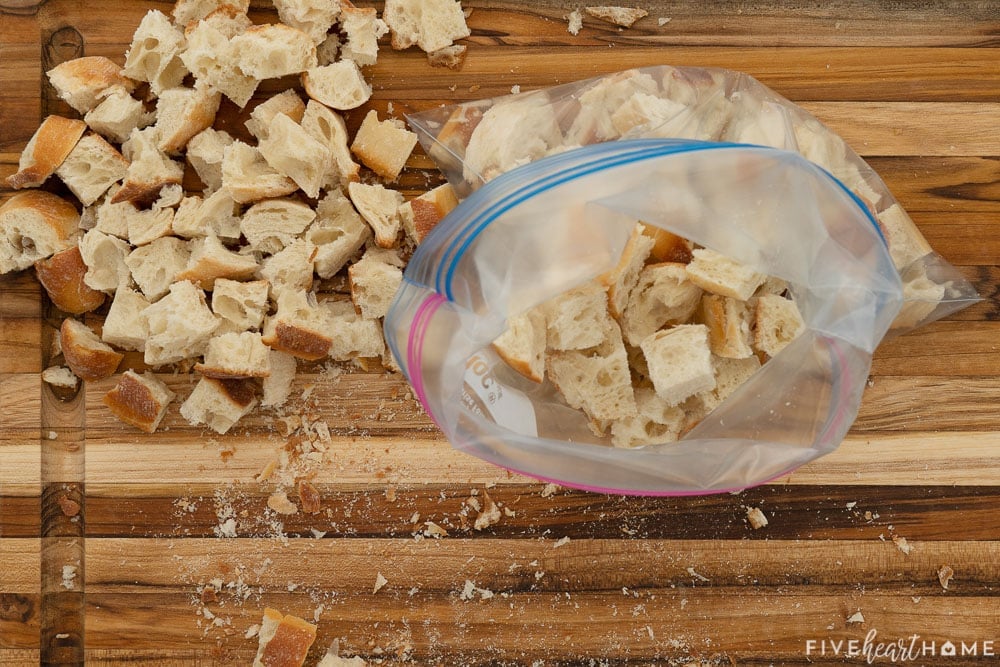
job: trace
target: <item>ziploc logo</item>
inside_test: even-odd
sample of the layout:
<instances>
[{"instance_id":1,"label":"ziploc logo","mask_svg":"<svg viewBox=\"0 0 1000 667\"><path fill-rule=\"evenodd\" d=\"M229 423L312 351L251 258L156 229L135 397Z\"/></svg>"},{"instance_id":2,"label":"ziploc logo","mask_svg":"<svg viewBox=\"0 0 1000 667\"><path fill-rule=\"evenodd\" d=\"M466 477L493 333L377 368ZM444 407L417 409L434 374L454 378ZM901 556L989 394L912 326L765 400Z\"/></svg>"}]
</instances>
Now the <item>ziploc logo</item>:
<instances>
[{"instance_id":1,"label":"ziploc logo","mask_svg":"<svg viewBox=\"0 0 1000 667\"><path fill-rule=\"evenodd\" d=\"M947 640L943 641L924 639L918 634L892 640L879 638L877 629L871 629L863 639L824 639L818 640L808 639L805 643L805 654L808 658L817 657L852 659L861 659L868 664L884 663L893 664L920 661L924 665L929 659L938 658L973 657L997 657L997 648L995 640L960 641Z\"/></svg>"},{"instance_id":2,"label":"ziploc logo","mask_svg":"<svg viewBox=\"0 0 1000 667\"><path fill-rule=\"evenodd\" d=\"M505 386L497 378L493 370L498 360L489 358L483 351L471 356L467 362L462 395L463 405L471 412L492 420L499 425L521 434L536 437L537 433L534 409L532 403L523 393Z\"/></svg>"}]
</instances>

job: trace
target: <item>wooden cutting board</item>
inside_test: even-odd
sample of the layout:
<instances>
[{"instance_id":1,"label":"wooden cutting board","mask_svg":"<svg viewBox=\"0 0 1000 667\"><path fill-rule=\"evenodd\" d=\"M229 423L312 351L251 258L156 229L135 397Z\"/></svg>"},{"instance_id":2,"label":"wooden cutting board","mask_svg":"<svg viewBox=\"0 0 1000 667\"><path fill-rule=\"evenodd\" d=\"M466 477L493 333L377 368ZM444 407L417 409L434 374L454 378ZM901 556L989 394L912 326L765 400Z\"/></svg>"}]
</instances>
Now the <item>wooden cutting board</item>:
<instances>
[{"instance_id":1,"label":"wooden cutting board","mask_svg":"<svg viewBox=\"0 0 1000 667\"><path fill-rule=\"evenodd\" d=\"M371 74L376 90L371 106L401 112L562 83L640 65L718 66L746 72L807 109L839 133L877 170L935 248L977 285L984 302L882 346L856 424L839 451L771 484L738 494L690 498L623 498L557 489L514 475L452 450L417 407L399 376L313 367L298 380L286 423L261 413L224 437L187 426L172 409L161 432L146 437L117 423L99 402L110 381L94 383L70 397L56 397L39 379L59 317L29 273L0 277L0 664L249 664L257 641L246 636L267 605L317 621L320 634L307 664L314 664L330 644L380 664L775 664L844 663L845 640L927 644L937 652L918 654L915 664L966 664L1000 651L1000 433L1000 323L1000 226L1000 3L878 3L848 0L834 4L777 2L643 2L650 15L625 31L587 17L579 36L568 35L565 18L572 2L473 2L467 64L458 72L428 67L421 53L383 51ZM121 63L133 30L148 9L170 10L167 2L87 3L80 0L0 0L0 177L14 172L20 151L44 115L66 111L41 78L43 70L77 55L108 55ZM278 462L279 475L311 475L324 500L321 513L284 516L265 510L276 480L256 481L269 462ZM441 180L423 154L414 154L399 186L409 196ZM499 522L480 531L471 527L488 495L501 509ZM979 651L977 658L940 658L947 641ZM745 518L750 507L761 508L770 524L754 531ZM164 376L182 396L193 385L190 376ZM219 123L237 129L239 117L225 108ZM312 427L286 438L296 419ZM258 7L254 18L274 21L274 14ZM348 117L356 128L364 108Z\"/></svg>"}]
</instances>

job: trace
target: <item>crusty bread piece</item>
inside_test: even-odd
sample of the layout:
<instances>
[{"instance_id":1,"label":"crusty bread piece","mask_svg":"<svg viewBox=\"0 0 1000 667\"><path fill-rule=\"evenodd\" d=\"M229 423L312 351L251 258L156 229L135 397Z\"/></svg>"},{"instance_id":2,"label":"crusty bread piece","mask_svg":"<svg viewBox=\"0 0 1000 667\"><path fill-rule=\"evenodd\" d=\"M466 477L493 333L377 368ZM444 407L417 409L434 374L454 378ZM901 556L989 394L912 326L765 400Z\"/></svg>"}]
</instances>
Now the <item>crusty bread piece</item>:
<instances>
[{"instance_id":1,"label":"crusty bread piece","mask_svg":"<svg viewBox=\"0 0 1000 667\"><path fill-rule=\"evenodd\" d=\"M359 215L350 201L340 190L332 190L318 204L315 219L302 236L316 247L317 251L314 261L314 269L321 278L330 278L339 271L360 249L372 235L371 229Z\"/></svg>"},{"instance_id":2,"label":"crusty bread piece","mask_svg":"<svg viewBox=\"0 0 1000 667\"><path fill-rule=\"evenodd\" d=\"M258 79L241 71L239 45L233 42L235 37L250 27L251 23L245 12L233 7L223 6L196 23L189 25L185 32L188 47L181 53L181 59L197 80L207 84L227 97L241 108L250 100L259 83Z\"/></svg>"},{"instance_id":3,"label":"crusty bread piece","mask_svg":"<svg viewBox=\"0 0 1000 667\"><path fill-rule=\"evenodd\" d=\"M32 190L14 195L0 206L0 273L26 268L36 261L73 246L79 236L78 226L79 216L71 203L48 192Z\"/></svg>"},{"instance_id":4,"label":"crusty bread piece","mask_svg":"<svg viewBox=\"0 0 1000 667\"><path fill-rule=\"evenodd\" d=\"M704 294L700 308L700 321L708 328L710 345L713 355L734 359L742 359L753 355L751 344L751 326L753 322L753 313L748 302L738 300L713 294Z\"/></svg>"},{"instance_id":5,"label":"crusty bread piece","mask_svg":"<svg viewBox=\"0 0 1000 667\"><path fill-rule=\"evenodd\" d=\"M177 0L172 11L172 16L176 25L183 28L192 23L203 19L220 9L225 8L229 10L245 14L249 8L249 0Z\"/></svg>"},{"instance_id":6,"label":"crusty bread piece","mask_svg":"<svg viewBox=\"0 0 1000 667\"><path fill-rule=\"evenodd\" d=\"M301 667L305 661L309 648L315 640L317 627L293 615L285 615L271 608L265 608L262 624L258 634L259 640L259 648L252 667Z\"/></svg>"},{"instance_id":7,"label":"crusty bread piece","mask_svg":"<svg viewBox=\"0 0 1000 667\"><path fill-rule=\"evenodd\" d=\"M449 213L459 204L455 191L449 183L445 183L403 204L398 211L404 231L415 244L419 245L430 231Z\"/></svg>"},{"instance_id":8,"label":"crusty bread piece","mask_svg":"<svg viewBox=\"0 0 1000 667\"><path fill-rule=\"evenodd\" d=\"M327 356L332 344L327 314L319 306L313 293L294 290L283 290L278 292L275 299L277 306L276 312L265 319L263 330L263 342L273 349L285 352L306 360L316 360Z\"/></svg>"},{"instance_id":9,"label":"crusty bread piece","mask_svg":"<svg viewBox=\"0 0 1000 667\"><path fill-rule=\"evenodd\" d=\"M346 40L340 47L341 59L351 60L361 66L373 65L377 62L378 40L388 32L388 27L385 22L377 17L377 13L374 7L357 8L347 0L341 0L340 31L346 36Z\"/></svg>"},{"instance_id":10,"label":"crusty bread piece","mask_svg":"<svg viewBox=\"0 0 1000 667\"><path fill-rule=\"evenodd\" d=\"M244 331L245 332L229 332L212 338L205 353L204 362L195 364L194 368L204 376L221 379L258 378L270 376L269 348L262 342L260 333Z\"/></svg>"},{"instance_id":11,"label":"crusty bread piece","mask_svg":"<svg viewBox=\"0 0 1000 667\"><path fill-rule=\"evenodd\" d=\"M91 205L113 184L125 176L130 164L115 148L98 134L86 134L76 145L60 166L56 169L56 173L85 207Z\"/></svg>"},{"instance_id":12,"label":"crusty bread piece","mask_svg":"<svg viewBox=\"0 0 1000 667\"><path fill-rule=\"evenodd\" d=\"M279 23L252 26L232 39L232 44L239 55L239 66L243 73L260 80L280 77L299 73L317 66L316 47L309 35L296 28Z\"/></svg>"},{"instance_id":13,"label":"crusty bread piece","mask_svg":"<svg viewBox=\"0 0 1000 667\"><path fill-rule=\"evenodd\" d=\"M116 237L127 240L128 236L128 220L138 209L130 202L111 203L120 186L116 184L111 186L106 194L99 202L92 206L96 206L95 223L91 228Z\"/></svg>"},{"instance_id":14,"label":"crusty bread piece","mask_svg":"<svg viewBox=\"0 0 1000 667\"><path fill-rule=\"evenodd\" d=\"M130 162L126 175L121 187L111 199L111 203L119 203L123 201L130 201L138 206L145 206L153 203L159 197L161 189L168 184L181 184L183 176L183 165L171 159L156 146L157 134L155 126L139 130L134 130L122 148Z\"/></svg>"},{"instance_id":15,"label":"crusty bread piece","mask_svg":"<svg viewBox=\"0 0 1000 667\"><path fill-rule=\"evenodd\" d=\"M744 383L762 366L759 359L755 354L745 358L737 359L713 356L712 363L715 371L716 385L713 389L699 394L702 404L707 412L713 410L719 405L731 394Z\"/></svg>"},{"instance_id":16,"label":"crusty bread piece","mask_svg":"<svg viewBox=\"0 0 1000 667\"><path fill-rule=\"evenodd\" d=\"M627 103L639 93L659 94L659 87L655 79L646 71L633 69L618 73L602 78L588 86L577 95L580 105L580 110L566 131L565 145L585 145L620 138L621 134L613 120L614 114L623 108L627 108Z\"/></svg>"},{"instance_id":17,"label":"crusty bread piece","mask_svg":"<svg viewBox=\"0 0 1000 667\"><path fill-rule=\"evenodd\" d=\"M327 35L324 40L317 45L317 58L318 66L322 67L333 63L337 61L340 49L340 37L338 33L334 32Z\"/></svg>"},{"instance_id":18,"label":"crusty bread piece","mask_svg":"<svg viewBox=\"0 0 1000 667\"><path fill-rule=\"evenodd\" d=\"M225 148L222 166L222 187L228 191L233 200L239 203L247 203L273 197L280 197L293 192L298 188L293 180L279 173L268 164L258 150L240 141L235 141Z\"/></svg>"},{"instance_id":19,"label":"crusty bread piece","mask_svg":"<svg viewBox=\"0 0 1000 667\"><path fill-rule=\"evenodd\" d=\"M314 272L313 263L316 253L316 247L306 239L296 239L278 252L262 260L260 267L257 273L258 277L266 280L273 286L280 289L289 288L293 289L308 290L312 288Z\"/></svg>"},{"instance_id":20,"label":"crusty bread piece","mask_svg":"<svg viewBox=\"0 0 1000 667\"><path fill-rule=\"evenodd\" d=\"M326 312L333 341L328 354L333 359L339 361L347 361L360 358L378 358L382 356L385 346L381 326L377 320L365 318L359 315L350 301L332 301L319 304Z\"/></svg>"},{"instance_id":21,"label":"crusty bread piece","mask_svg":"<svg viewBox=\"0 0 1000 667\"><path fill-rule=\"evenodd\" d=\"M649 256L650 260L657 263L668 262L687 264L692 260L692 244L685 239L662 228L651 225L644 225L644 234L653 239L654 243Z\"/></svg>"},{"instance_id":22,"label":"crusty bread piece","mask_svg":"<svg viewBox=\"0 0 1000 667\"><path fill-rule=\"evenodd\" d=\"M214 283L211 306L214 313L224 320L223 325L237 332L259 329L267 311L269 288L269 283L264 280L242 282L221 278Z\"/></svg>"},{"instance_id":23,"label":"crusty bread piece","mask_svg":"<svg viewBox=\"0 0 1000 667\"><path fill-rule=\"evenodd\" d=\"M22 152L19 161L19 168L17 172L7 177L6 182L10 187L16 189L39 186L60 166L76 145L86 129L86 124L82 121L50 114L40 125Z\"/></svg>"},{"instance_id":24,"label":"crusty bread piece","mask_svg":"<svg viewBox=\"0 0 1000 667\"><path fill-rule=\"evenodd\" d=\"M75 207L67 201L48 192L32 190L16 194L0 205L0 274L26 269L39 259L46 258L75 244L78 233L79 216Z\"/></svg>"},{"instance_id":25,"label":"crusty bread piece","mask_svg":"<svg viewBox=\"0 0 1000 667\"><path fill-rule=\"evenodd\" d=\"M157 10L150 10L143 18L133 36L131 45L127 53L123 73L136 81L149 81L151 93L156 96L160 96L164 90L179 86L189 71L180 58L187 45L182 30L174 26L166 15Z\"/></svg>"},{"instance_id":26,"label":"crusty bread piece","mask_svg":"<svg viewBox=\"0 0 1000 667\"><path fill-rule=\"evenodd\" d=\"M903 329L915 327L935 311L946 295L946 286L929 278L922 269L917 275L908 275L908 279L903 284L903 292L904 302L892 325L893 329Z\"/></svg>"},{"instance_id":27,"label":"crusty bread piece","mask_svg":"<svg viewBox=\"0 0 1000 667\"><path fill-rule=\"evenodd\" d=\"M57 253L46 259L41 259L35 262L35 270L39 281L45 289L50 299L57 308L71 314L78 315L95 310L103 304L105 299L104 293L93 289L85 284L84 277L88 269L83 260L77 245Z\"/></svg>"},{"instance_id":28,"label":"crusty bread piece","mask_svg":"<svg viewBox=\"0 0 1000 667\"><path fill-rule=\"evenodd\" d=\"M701 288L689 281L684 264L672 263L650 264L640 272L638 282L632 290L622 320L622 328L625 339L630 345L637 346L648 336L665 325L686 322L695 312L700 302L702 294Z\"/></svg>"},{"instance_id":29,"label":"crusty bread piece","mask_svg":"<svg viewBox=\"0 0 1000 667\"><path fill-rule=\"evenodd\" d=\"M279 173L290 178L309 198L317 198L321 188L327 180L327 169L332 157L326 144L316 139L291 118L283 114L278 114L270 121L267 134L259 143L258 149L268 164Z\"/></svg>"},{"instance_id":30,"label":"crusty bread piece","mask_svg":"<svg viewBox=\"0 0 1000 667\"><path fill-rule=\"evenodd\" d=\"M722 254L706 248L692 251L693 260L686 267L688 279L706 291L740 300L745 302L763 282L766 277Z\"/></svg>"},{"instance_id":31,"label":"crusty bread piece","mask_svg":"<svg viewBox=\"0 0 1000 667\"><path fill-rule=\"evenodd\" d=\"M142 311L139 317L148 331L144 351L144 362L152 366L159 366L198 356L204 353L213 334L221 322L208 308L204 292L192 282L183 280L171 285L168 294Z\"/></svg>"},{"instance_id":32,"label":"crusty bread piece","mask_svg":"<svg viewBox=\"0 0 1000 667\"><path fill-rule=\"evenodd\" d=\"M558 295L541 305L545 318L547 329L547 347L554 350L576 350L594 347L605 338L608 316L607 294L598 281L592 281Z\"/></svg>"},{"instance_id":33,"label":"crusty bread piece","mask_svg":"<svg viewBox=\"0 0 1000 667\"><path fill-rule=\"evenodd\" d=\"M260 266L253 256L238 253L226 248L216 236L208 235L190 241L190 255L185 269L176 275L175 280L182 281L191 281L203 289L211 290L216 279L221 278L236 280L247 279L254 276Z\"/></svg>"},{"instance_id":34,"label":"crusty bread piece","mask_svg":"<svg viewBox=\"0 0 1000 667\"><path fill-rule=\"evenodd\" d=\"M652 388L642 387L635 389L637 415L613 421L610 427L612 444L617 447L630 448L676 441L685 423L685 412L679 407L669 405L658 396Z\"/></svg>"},{"instance_id":35,"label":"crusty bread piece","mask_svg":"<svg viewBox=\"0 0 1000 667\"><path fill-rule=\"evenodd\" d=\"M608 309L612 316L620 319L623 315L628 303L629 295L639 280L639 275L654 245L654 240L644 233L645 225L637 224L624 248L615 268L599 277L599 281L606 288L608 297Z\"/></svg>"},{"instance_id":36,"label":"crusty bread piece","mask_svg":"<svg viewBox=\"0 0 1000 667\"><path fill-rule=\"evenodd\" d=\"M233 143L234 139L226 132L211 128L207 128L191 138L186 147L186 156L188 161L193 167L201 180L209 190L215 191L222 187L222 166L225 148Z\"/></svg>"},{"instance_id":37,"label":"crusty bread piece","mask_svg":"<svg viewBox=\"0 0 1000 667\"><path fill-rule=\"evenodd\" d=\"M712 389L717 385L711 359L707 326L695 324L683 324L655 332L643 340L640 346L643 352L656 393L664 401L671 405L678 405L691 396Z\"/></svg>"},{"instance_id":38,"label":"crusty bread piece","mask_svg":"<svg viewBox=\"0 0 1000 667\"><path fill-rule=\"evenodd\" d=\"M900 204L896 203L890 207L878 214L877 218L881 229L887 242L891 258L896 268L901 271L905 269L916 260L930 253L932 249Z\"/></svg>"},{"instance_id":39,"label":"crusty bread piece","mask_svg":"<svg viewBox=\"0 0 1000 667\"><path fill-rule=\"evenodd\" d=\"M342 60L327 65L311 69L302 74L301 78L304 89L311 98L331 108L342 111L356 108L368 101L372 93L371 87L365 80L357 64L349 60Z\"/></svg>"},{"instance_id":40,"label":"crusty bread piece","mask_svg":"<svg viewBox=\"0 0 1000 667\"><path fill-rule=\"evenodd\" d=\"M532 94L499 102L483 113L481 120L472 119L476 124L465 148L463 160L463 174L466 181L473 183L486 182L500 174L549 154L554 148L564 150L565 143L560 123L550 99L546 95ZM438 137L441 142L447 126L447 122ZM456 127L454 131L465 132L462 128ZM504 141L498 141L496 137L505 137Z\"/></svg>"},{"instance_id":41,"label":"crusty bread piece","mask_svg":"<svg viewBox=\"0 0 1000 667\"><path fill-rule=\"evenodd\" d=\"M102 401L119 420L148 433L154 432L166 414L169 403L175 398L176 394L167 387L167 385L150 373L139 374L127 369L119 379L118 384L104 395Z\"/></svg>"},{"instance_id":42,"label":"crusty bread piece","mask_svg":"<svg viewBox=\"0 0 1000 667\"><path fill-rule=\"evenodd\" d=\"M305 32L317 46L325 40L329 31L337 19L340 12L340 4L332 0L274 0L274 4L281 22Z\"/></svg>"},{"instance_id":43,"label":"crusty bread piece","mask_svg":"<svg viewBox=\"0 0 1000 667\"><path fill-rule=\"evenodd\" d=\"M635 414L637 410L628 362L619 327L611 318L607 318L604 329L604 338L596 347L580 350L550 350L546 358L546 372L549 379L560 392L571 407L583 410L591 420L606 420L626 418Z\"/></svg>"},{"instance_id":44,"label":"crusty bread piece","mask_svg":"<svg viewBox=\"0 0 1000 667\"><path fill-rule=\"evenodd\" d=\"M492 342L492 347L505 362L520 374L536 383L541 383L544 379L547 333L544 311L537 307L508 319L506 331Z\"/></svg>"},{"instance_id":45,"label":"crusty bread piece","mask_svg":"<svg viewBox=\"0 0 1000 667\"><path fill-rule=\"evenodd\" d=\"M171 208L136 210L127 218L127 230L129 243L134 246L145 245L171 234L174 212Z\"/></svg>"},{"instance_id":46,"label":"crusty bread piece","mask_svg":"<svg viewBox=\"0 0 1000 667\"><path fill-rule=\"evenodd\" d=\"M415 44L425 52L430 52L450 46L455 40L468 37L471 33L466 23L462 7L458 0L386 0L383 17L391 32L391 44L394 49L405 49Z\"/></svg>"},{"instance_id":47,"label":"crusty bread piece","mask_svg":"<svg viewBox=\"0 0 1000 667\"><path fill-rule=\"evenodd\" d=\"M456 44L432 51L427 53L428 63L433 67L444 67L454 70L460 70L464 64L467 53L467 46Z\"/></svg>"},{"instance_id":48,"label":"crusty bread piece","mask_svg":"<svg viewBox=\"0 0 1000 667\"><path fill-rule=\"evenodd\" d=\"M385 316L402 280L402 272L400 268L382 260L372 253L365 253L364 257L347 268L352 302L365 319L377 319Z\"/></svg>"},{"instance_id":49,"label":"crusty bread piece","mask_svg":"<svg viewBox=\"0 0 1000 667\"><path fill-rule=\"evenodd\" d=\"M152 203L151 208L158 210L167 208L176 209L184 197L184 189L180 184L172 183L163 187L160 192L159 197Z\"/></svg>"},{"instance_id":50,"label":"crusty bread piece","mask_svg":"<svg viewBox=\"0 0 1000 667\"><path fill-rule=\"evenodd\" d=\"M82 258L88 269L84 279L86 285L96 290L112 293L129 278L129 270L125 260L132 248L129 244L118 237L107 235L97 229L92 229L85 233L78 243Z\"/></svg>"},{"instance_id":51,"label":"crusty bread piece","mask_svg":"<svg viewBox=\"0 0 1000 667\"><path fill-rule=\"evenodd\" d=\"M356 656L349 658L342 657L331 652L327 652L317 665L317 667L367 667L368 663L363 658Z\"/></svg>"},{"instance_id":52,"label":"crusty bread piece","mask_svg":"<svg viewBox=\"0 0 1000 667\"><path fill-rule=\"evenodd\" d=\"M427 151L428 155L439 165L451 165L453 169L460 167L461 163L456 161L456 156L463 156L467 145L483 117L483 110L477 106L470 107L460 106L453 111L436 135L434 144Z\"/></svg>"},{"instance_id":53,"label":"crusty bread piece","mask_svg":"<svg viewBox=\"0 0 1000 667\"><path fill-rule=\"evenodd\" d=\"M687 109L684 104L661 96L642 91L638 91L612 113L610 118L612 124L619 136L624 136L631 132L638 133L659 127Z\"/></svg>"},{"instance_id":54,"label":"crusty bread piece","mask_svg":"<svg viewBox=\"0 0 1000 667\"><path fill-rule=\"evenodd\" d=\"M294 89L288 89L269 98L255 107L245 125L249 132L260 141L267 136L270 124L279 113L287 116L297 123L301 122L305 109L305 104Z\"/></svg>"},{"instance_id":55,"label":"crusty bread piece","mask_svg":"<svg viewBox=\"0 0 1000 667\"><path fill-rule=\"evenodd\" d=\"M161 91L157 106L157 114L156 129L158 137L157 148L166 153L175 154L181 151L192 137L211 126L214 121L221 99L221 95L206 85L198 85L192 88L182 86Z\"/></svg>"},{"instance_id":56,"label":"crusty bread piece","mask_svg":"<svg viewBox=\"0 0 1000 667\"><path fill-rule=\"evenodd\" d=\"M135 83L124 75L120 66L104 56L85 56L61 63L46 73L58 96L81 114L85 114L96 106L100 100L100 94L113 86L122 86L129 92L134 91Z\"/></svg>"},{"instance_id":57,"label":"crusty bread piece","mask_svg":"<svg viewBox=\"0 0 1000 667\"><path fill-rule=\"evenodd\" d=\"M330 152L330 160L325 169L326 175L323 186L333 191L338 184L343 188L347 188L349 183L359 180L360 165L353 161L348 144L348 134L345 122L340 115L315 100L309 100L301 121L302 127L314 138L326 145Z\"/></svg>"},{"instance_id":58,"label":"crusty bread piece","mask_svg":"<svg viewBox=\"0 0 1000 667\"><path fill-rule=\"evenodd\" d=\"M647 11L640 8L634 8L615 6L592 6L590 7L585 7L585 11L591 16L615 25L626 28L629 28L638 20L648 15Z\"/></svg>"},{"instance_id":59,"label":"crusty bread piece","mask_svg":"<svg viewBox=\"0 0 1000 667\"><path fill-rule=\"evenodd\" d=\"M79 383L79 379L69 368L60 366L51 366L42 371L41 375L42 381L51 386L66 389L75 389Z\"/></svg>"},{"instance_id":60,"label":"crusty bread piece","mask_svg":"<svg viewBox=\"0 0 1000 667\"><path fill-rule=\"evenodd\" d=\"M805 326L800 313L794 301L777 295L762 295L756 299L755 321L753 329L754 333L754 348L772 357L777 354L803 331Z\"/></svg>"},{"instance_id":61,"label":"crusty bread piece","mask_svg":"<svg viewBox=\"0 0 1000 667\"><path fill-rule=\"evenodd\" d=\"M77 377L89 381L99 380L112 375L123 358L123 355L104 343L86 324L71 318L65 318L60 328L60 337L64 358L67 365Z\"/></svg>"},{"instance_id":62,"label":"crusty bread piece","mask_svg":"<svg viewBox=\"0 0 1000 667\"><path fill-rule=\"evenodd\" d=\"M270 199L253 205L245 212L241 222L241 231L251 248L266 254L274 254L293 242L316 218L316 212L304 203L293 199Z\"/></svg>"},{"instance_id":63,"label":"crusty bread piece","mask_svg":"<svg viewBox=\"0 0 1000 667\"><path fill-rule=\"evenodd\" d=\"M126 256L125 262L131 272L131 276L147 299L154 301L167 294L170 286L187 266L192 251L184 240L170 236L165 236L133 250Z\"/></svg>"},{"instance_id":64,"label":"crusty bread piece","mask_svg":"<svg viewBox=\"0 0 1000 667\"><path fill-rule=\"evenodd\" d=\"M783 279L772 276L768 276L754 294L758 296L765 294L784 295L788 289L788 283Z\"/></svg>"},{"instance_id":65,"label":"crusty bread piece","mask_svg":"<svg viewBox=\"0 0 1000 667\"><path fill-rule=\"evenodd\" d=\"M174 216L172 226L174 234L187 238L193 238L214 235L222 239L237 241L241 235L240 219L235 213L238 207L226 189L215 190L206 200L198 196L184 197Z\"/></svg>"},{"instance_id":66,"label":"crusty bread piece","mask_svg":"<svg viewBox=\"0 0 1000 667\"><path fill-rule=\"evenodd\" d=\"M405 125L400 119L390 118L380 122L376 110L370 110L363 120L351 146L351 151L366 165L384 179L391 181L396 180L417 142L417 134L405 129Z\"/></svg>"},{"instance_id":67,"label":"crusty bread piece","mask_svg":"<svg viewBox=\"0 0 1000 667\"><path fill-rule=\"evenodd\" d=\"M119 349L128 350L143 351L148 333L148 327L142 316L143 311L150 305L149 301L141 294L126 285L122 285L116 290L110 307L105 319L102 330L102 340L107 343Z\"/></svg>"},{"instance_id":68,"label":"crusty bread piece","mask_svg":"<svg viewBox=\"0 0 1000 667\"><path fill-rule=\"evenodd\" d=\"M146 111L142 102L131 96L127 90L119 86L115 86L105 91L101 95L102 99L98 105L86 114L85 119L86 123L91 129L112 141L119 144L125 142L135 129L141 129L153 123L156 117L155 113Z\"/></svg>"},{"instance_id":69,"label":"crusty bread piece","mask_svg":"<svg viewBox=\"0 0 1000 667\"><path fill-rule=\"evenodd\" d=\"M218 379L207 377L202 377L192 392L180 407L180 414L192 425L205 425L217 433L224 434L229 431L236 422L251 411L256 404L255 386L252 380L234 379Z\"/></svg>"},{"instance_id":70,"label":"crusty bread piece","mask_svg":"<svg viewBox=\"0 0 1000 667\"><path fill-rule=\"evenodd\" d=\"M403 202L403 197L399 192L385 188L380 183L371 185L351 182L348 188L349 197L360 214L371 226L375 235L376 243L383 248L395 247L401 223L399 216L399 208Z\"/></svg>"},{"instance_id":71,"label":"crusty bread piece","mask_svg":"<svg viewBox=\"0 0 1000 667\"><path fill-rule=\"evenodd\" d=\"M271 372L269 376L263 379L262 384L263 394L260 405L267 407L279 407L286 402L290 394L297 367L296 357L287 353L272 349L269 352L269 361Z\"/></svg>"}]
</instances>

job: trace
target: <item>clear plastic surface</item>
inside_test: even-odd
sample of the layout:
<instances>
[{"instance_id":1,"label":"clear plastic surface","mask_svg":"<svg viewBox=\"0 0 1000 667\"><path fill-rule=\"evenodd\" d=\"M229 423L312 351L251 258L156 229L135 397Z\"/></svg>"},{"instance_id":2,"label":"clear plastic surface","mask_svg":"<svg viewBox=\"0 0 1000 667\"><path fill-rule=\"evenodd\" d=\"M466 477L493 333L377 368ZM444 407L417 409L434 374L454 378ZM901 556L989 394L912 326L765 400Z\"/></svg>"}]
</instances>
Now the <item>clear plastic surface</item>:
<instances>
[{"instance_id":1,"label":"clear plastic surface","mask_svg":"<svg viewBox=\"0 0 1000 667\"><path fill-rule=\"evenodd\" d=\"M424 407L456 447L507 468L570 486L617 493L664 494L701 493L745 488L777 477L838 447L856 416L875 348L888 332L905 330L972 303L976 293L947 262L934 254L876 175L844 143L812 117L744 75L722 71L663 67L634 70L554 89L440 109L410 118L424 145L465 200L427 236L408 265L403 285L385 321L386 339ZM590 431L586 415L565 405L550 383L535 384L510 369L489 347L511 317L613 268L636 221L660 227L785 281L805 321L806 330L679 441L633 449L616 448Z\"/></svg>"}]
</instances>

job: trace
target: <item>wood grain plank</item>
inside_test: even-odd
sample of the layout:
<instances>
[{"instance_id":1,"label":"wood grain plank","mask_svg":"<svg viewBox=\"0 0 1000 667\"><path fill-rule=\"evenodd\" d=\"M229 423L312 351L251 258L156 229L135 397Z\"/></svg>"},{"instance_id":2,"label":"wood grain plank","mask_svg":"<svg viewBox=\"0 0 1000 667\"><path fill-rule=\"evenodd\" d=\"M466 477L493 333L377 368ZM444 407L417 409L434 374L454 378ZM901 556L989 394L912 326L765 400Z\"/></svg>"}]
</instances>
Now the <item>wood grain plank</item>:
<instances>
[{"instance_id":1,"label":"wood grain plank","mask_svg":"<svg viewBox=\"0 0 1000 667\"><path fill-rule=\"evenodd\" d=\"M996 376L1000 371L1000 355L997 355L997 336L1000 332L1000 325L990 322L937 322L884 342L877 350L872 367L873 375L899 375L912 374L975 377Z\"/></svg>"},{"instance_id":2,"label":"wood grain plank","mask_svg":"<svg viewBox=\"0 0 1000 667\"><path fill-rule=\"evenodd\" d=\"M87 539L127 535L131 538L173 537L212 538L218 533L220 508L230 505L236 518L236 534L242 538L277 536L276 519L284 536L340 541L365 538L424 538L428 520L448 531L447 539L470 537L478 539L531 539L567 536L574 539L828 540L890 540L895 535L905 536L909 542L943 540L1000 540L994 509L1000 497L995 487L766 485L737 494L674 498L651 498L612 496L567 490L543 496L541 484L505 484L488 489L442 483L414 486L391 486L327 483L318 485L323 505L321 513L278 516L265 508L271 485L244 485L238 489L221 489L204 484L156 489L143 485L90 487L87 498ZM506 510L496 524L480 532L472 526L478 512L468 503L473 492L481 503L485 493ZM762 530L752 530L746 519L748 507L762 508L770 523Z\"/></svg>"},{"instance_id":3,"label":"wood grain plank","mask_svg":"<svg viewBox=\"0 0 1000 667\"><path fill-rule=\"evenodd\" d=\"M1000 470L993 464L1000 453L1000 436L995 430L980 432L912 432L877 434L850 434L837 450L773 483L779 484L894 485L989 485L1000 484ZM225 484L253 479L269 463L274 460L283 442L265 436L245 433L226 439L200 438L196 441L177 441L168 437L87 442L88 461L87 486L121 484L123 480L142 485L182 485L190 483ZM332 462L315 468L318 483L426 484L446 479L457 484L523 483L530 481L451 448L438 435L419 440L411 436L384 435L377 438L335 438L327 448ZM136 456L137 448L155 447L155 457Z\"/></svg>"}]
</instances>

